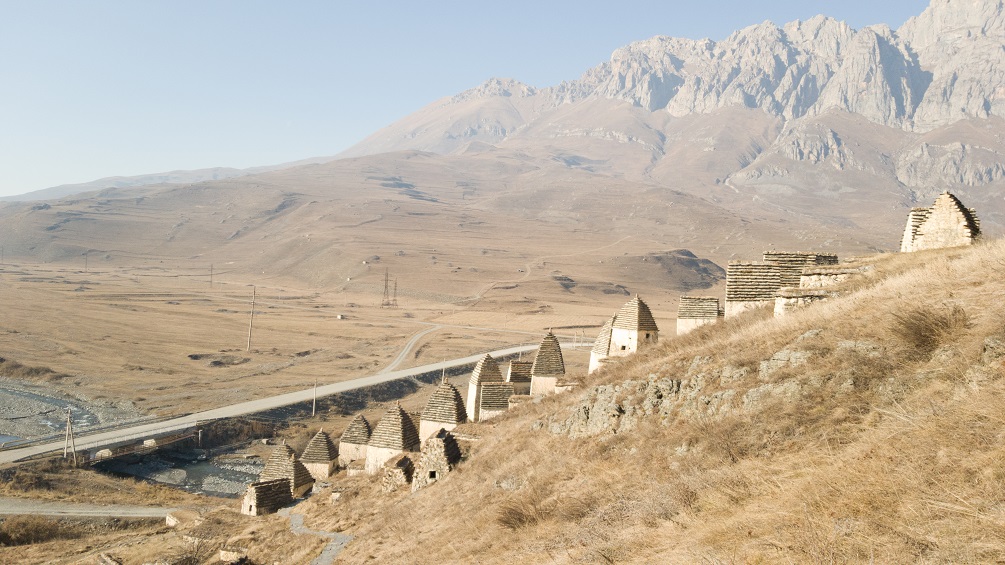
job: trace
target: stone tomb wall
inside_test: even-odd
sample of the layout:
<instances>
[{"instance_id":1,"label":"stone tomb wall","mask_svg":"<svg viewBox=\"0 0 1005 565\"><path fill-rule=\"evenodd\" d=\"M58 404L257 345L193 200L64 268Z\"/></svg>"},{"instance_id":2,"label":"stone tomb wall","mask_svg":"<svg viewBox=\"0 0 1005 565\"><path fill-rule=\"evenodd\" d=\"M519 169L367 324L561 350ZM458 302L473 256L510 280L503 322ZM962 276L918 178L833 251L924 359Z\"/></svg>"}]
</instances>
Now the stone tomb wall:
<instances>
[{"instance_id":1,"label":"stone tomb wall","mask_svg":"<svg viewBox=\"0 0 1005 565\"><path fill-rule=\"evenodd\" d=\"M781 270L779 266L771 263L756 262L730 261L727 268L727 276L725 316L732 317L752 308L774 303L775 294L781 287Z\"/></svg>"},{"instance_id":2,"label":"stone tomb wall","mask_svg":"<svg viewBox=\"0 0 1005 565\"><path fill-rule=\"evenodd\" d=\"M774 317L781 317L792 312L815 302L829 298L832 294L826 290L814 289L794 289L790 288L779 291L778 295L775 299L774 312Z\"/></svg>"},{"instance_id":3,"label":"stone tomb wall","mask_svg":"<svg viewBox=\"0 0 1005 565\"><path fill-rule=\"evenodd\" d=\"M412 492L431 484L444 477L461 460L461 451L454 436L447 432L443 432L425 441L415 471L412 484Z\"/></svg>"},{"instance_id":4,"label":"stone tomb wall","mask_svg":"<svg viewBox=\"0 0 1005 565\"><path fill-rule=\"evenodd\" d=\"M963 246L973 244L980 235L980 224L974 210L965 208L958 198L945 191L935 201L931 208L913 208L909 214L900 251L907 252Z\"/></svg>"},{"instance_id":5,"label":"stone tomb wall","mask_svg":"<svg viewBox=\"0 0 1005 565\"><path fill-rule=\"evenodd\" d=\"M383 468L382 485L383 492L392 492L403 486L407 485L412 481L414 470L414 464L411 458L405 454L399 454L386 462Z\"/></svg>"},{"instance_id":6,"label":"stone tomb wall","mask_svg":"<svg viewBox=\"0 0 1005 565\"><path fill-rule=\"evenodd\" d=\"M271 480L251 483L243 499L241 513L247 515L255 516L273 513L279 509L293 502L290 483L289 479L281 478Z\"/></svg>"},{"instance_id":7,"label":"stone tomb wall","mask_svg":"<svg viewBox=\"0 0 1005 565\"><path fill-rule=\"evenodd\" d=\"M677 321L677 335L683 335L702 325L717 321L719 317L719 301L717 297L701 297L681 296L679 301Z\"/></svg>"},{"instance_id":8,"label":"stone tomb wall","mask_svg":"<svg viewBox=\"0 0 1005 565\"><path fill-rule=\"evenodd\" d=\"M532 380L530 394L533 396L537 396L554 394L558 378L557 376L541 376L535 375Z\"/></svg>"},{"instance_id":9,"label":"stone tomb wall","mask_svg":"<svg viewBox=\"0 0 1005 565\"><path fill-rule=\"evenodd\" d=\"M346 467L353 461L366 459L368 445L364 444L359 444L344 442L339 443L339 449L338 462L341 466Z\"/></svg>"},{"instance_id":10,"label":"stone tomb wall","mask_svg":"<svg viewBox=\"0 0 1005 565\"><path fill-rule=\"evenodd\" d=\"M449 431L454 429L457 425L456 423L449 423L424 420L420 420L420 427L419 434L420 440L424 441L428 438L432 437L442 429Z\"/></svg>"},{"instance_id":11,"label":"stone tomb wall","mask_svg":"<svg viewBox=\"0 0 1005 565\"><path fill-rule=\"evenodd\" d=\"M821 267L805 269L799 280L799 288L804 289L819 289L831 287L839 285L847 281L855 275L862 271L855 269L850 269Z\"/></svg>"}]
</instances>

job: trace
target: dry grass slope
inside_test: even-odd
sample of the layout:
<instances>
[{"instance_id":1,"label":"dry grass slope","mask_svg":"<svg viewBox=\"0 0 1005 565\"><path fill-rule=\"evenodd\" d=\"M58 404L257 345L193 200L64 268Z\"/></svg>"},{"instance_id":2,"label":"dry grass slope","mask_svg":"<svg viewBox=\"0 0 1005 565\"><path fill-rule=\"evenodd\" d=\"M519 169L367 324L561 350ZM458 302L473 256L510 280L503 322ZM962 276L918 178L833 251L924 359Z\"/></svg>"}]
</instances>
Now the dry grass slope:
<instances>
[{"instance_id":1,"label":"dry grass slope","mask_svg":"<svg viewBox=\"0 0 1005 565\"><path fill-rule=\"evenodd\" d=\"M467 426L481 434L467 461L433 487L411 494L355 496L334 507L313 505L310 520L317 525L344 528L357 537L342 555L347 562L554 562L558 563L669 562L875 562L894 563L989 562L1005 560L1005 424L1005 324L1001 315L1005 285L1005 242L997 241L969 249L876 257L853 293L776 321L760 311L665 342L657 350L614 364L595 375L577 392L523 405L488 426Z\"/></svg>"}]
</instances>

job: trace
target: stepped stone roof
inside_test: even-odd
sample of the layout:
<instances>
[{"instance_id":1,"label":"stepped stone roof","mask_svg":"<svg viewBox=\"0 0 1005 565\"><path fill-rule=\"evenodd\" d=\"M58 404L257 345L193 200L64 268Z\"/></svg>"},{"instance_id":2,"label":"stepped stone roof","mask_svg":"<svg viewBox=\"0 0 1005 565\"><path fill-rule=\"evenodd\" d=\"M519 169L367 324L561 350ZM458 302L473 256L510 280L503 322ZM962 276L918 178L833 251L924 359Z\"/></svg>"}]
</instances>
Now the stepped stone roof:
<instances>
[{"instance_id":1,"label":"stepped stone roof","mask_svg":"<svg viewBox=\"0 0 1005 565\"><path fill-rule=\"evenodd\" d=\"M475 385L486 382L503 382L503 378L497 363L488 353L476 364L469 381L470 384Z\"/></svg>"},{"instance_id":2,"label":"stepped stone roof","mask_svg":"<svg viewBox=\"0 0 1005 565\"><path fill-rule=\"evenodd\" d=\"M727 268L726 301L746 301L773 300L776 293L781 286L781 271L779 266L771 263L757 262L730 261Z\"/></svg>"},{"instance_id":3,"label":"stepped stone roof","mask_svg":"<svg viewBox=\"0 0 1005 565\"><path fill-rule=\"evenodd\" d=\"M308 443L299 460L304 463L328 463L337 459L338 455L337 449L329 435L322 430L319 430Z\"/></svg>"},{"instance_id":4,"label":"stepped stone roof","mask_svg":"<svg viewBox=\"0 0 1005 565\"><path fill-rule=\"evenodd\" d=\"M488 383L483 383L480 399L480 411L491 411L508 410L509 406L509 398L515 394L512 383L505 383L490 382Z\"/></svg>"},{"instance_id":5,"label":"stepped stone roof","mask_svg":"<svg viewBox=\"0 0 1005 565\"><path fill-rule=\"evenodd\" d=\"M381 419L371 436L369 446L372 447L407 450L420 445L419 435L413 420L397 403L389 409Z\"/></svg>"},{"instance_id":6,"label":"stepped stone roof","mask_svg":"<svg viewBox=\"0 0 1005 565\"><path fill-rule=\"evenodd\" d=\"M372 431L371 425L363 415L357 415L350 423L340 438L340 442L352 444L363 445L369 444Z\"/></svg>"},{"instance_id":7,"label":"stepped stone roof","mask_svg":"<svg viewBox=\"0 0 1005 565\"><path fill-rule=\"evenodd\" d=\"M545 376L560 376L565 374L564 360L559 342L556 336L550 330L543 339L540 346L536 357L532 366L532 375Z\"/></svg>"},{"instance_id":8,"label":"stepped stone roof","mask_svg":"<svg viewBox=\"0 0 1005 565\"><path fill-rule=\"evenodd\" d=\"M778 265L780 282L781 287L799 286L799 278L804 268L812 266L825 265L838 265L838 258L836 254L811 252L764 251L763 256L763 262Z\"/></svg>"},{"instance_id":9,"label":"stepped stone roof","mask_svg":"<svg viewBox=\"0 0 1005 565\"><path fill-rule=\"evenodd\" d=\"M516 383L527 383L531 382L533 362L519 361L511 361L509 371L507 375L507 382Z\"/></svg>"},{"instance_id":10,"label":"stepped stone roof","mask_svg":"<svg viewBox=\"0 0 1005 565\"><path fill-rule=\"evenodd\" d=\"M678 319L717 319L719 310L719 301L717 297L699 297L681 296L678 309Z\"/></svg>"},{"instance_id":11,"label":"stepped stone roof","mask_svg":"<svg viewBox=\"0 0 1005 565\"><path fill-rule=\"evenodd\" d=\"M612 336L612 330L616 315L605 322L598 336L595 341L592 352L604 356L608 355L610 348Z\"/></svg>"},{"instance_id":12,"label":"stepped stone roof","mask_svg":"<svg viewBox=\"0 0 1005 565\"><path fill-rule=\"evenodd\" d=\"M980 223L973 209L966 208L956 196L948 192L943 192L930 208L915 208L911 210L901 247L902 252L967 245L981 236Z\"/></svg>"},{"instance_id":13,"label":"stepped stone roof","mask_svg":"<svg viewBox=\"0 0 1005 565\"><path fill-rule=\"evenodd\" d=\"M303 485L314 482L314 479L304 465L296 459L294 451L289 446L284 444L276 447L272 452L259 478L259 482L281 479L289 479L292 490L296 490Z\"/></svg>"},{"instance_id":14,"label":"stepped stone roof","mask_svg":"<svg viewBox=\"0 0 1005 565\"><path fill-rule=\"evenodd\" d=\"M613 328L630 330L635 331L658 331L658 327L648 306L637 295L622 307L615 316Z\"/></svg>"},{"instance_id":15,"label":"stepped stone roof","mask_svg":"<svg viewBox=\"0 0 1005 565\"><path fill-rule=\"evenodd\" d=\"M250 484L245 495L245 502L251 502L257 509L260 514L275 512L275 511L284 506L293 502L289 479L284 478L266 481L254 482Z\"/></svg>"},{"instance_id":16,"label":"stepped stone roof","mask_svg":"<svg viewBox=\"0 0 1005 565\"><path fill-rule=\"evenodd\" d=\"M457 424L467 422L467 414L460 394L456 387L444 381L438 387L431 397L421 415L421 420L435 422Z\"/></svg>"},{"instance_id":17,"label":"stepped stone roof","mask_svg":"<svg viewBox=\"0 0 1005 565\"><path fill-rule=\"evenodd\" d=\"M980 235L980 222L976 215L976 211L971 208L966 208L960 200L954 195L948 191L941 194L936 200L932 207L933 211L941 205L945 205L950 206L965 218L967 228L970 230L970 235L976 237Z\"/></svg>"}]
</instances>

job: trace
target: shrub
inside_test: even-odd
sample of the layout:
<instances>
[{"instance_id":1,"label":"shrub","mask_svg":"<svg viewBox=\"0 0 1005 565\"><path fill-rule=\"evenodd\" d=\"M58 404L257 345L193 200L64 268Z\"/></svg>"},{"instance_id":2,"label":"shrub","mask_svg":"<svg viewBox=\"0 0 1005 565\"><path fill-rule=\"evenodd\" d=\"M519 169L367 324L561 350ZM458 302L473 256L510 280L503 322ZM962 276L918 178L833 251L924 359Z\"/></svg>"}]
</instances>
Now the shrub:
<instances>
[{"instance_id":1,"label":"shrub","mask_svg":"<svg viewBox=\"0 0 1005 565\"><path fill-rule=\"evenodd\" d=\"M938 309L926 307L919 307L903 313L897 313L893 315L894 321L891 328L893 334L922 355L930 354L953 335L967 327L969 323L969 317L961 306L955 306Z\"/></svg>"},{"instance_id":2,"label":"shrub","mask_svg":"<svg viewBox=\"0 0 1005 565\"><path fill-rule=\"evenodd\" d=\"M80 534L77 528L69 527L55 520L39 516L14 516L5 520L0 526L0 543L11 546L26 545L40 543L56 539L68 539L76 537Z\"/></svg>"},{"instance_id":3,"label":"shrub","mask_svg":"<svg viewBox=\"0 0 1005 565\"><path fill-rule=\"evenodd\" d=\"M501 526L513 530L536 524L542 520L550 513L550 509L545 507L543 494L537 489L531 489L522 496L509 499L500 504L497 516L497 521Z\"/></svg>"}]
</instances>

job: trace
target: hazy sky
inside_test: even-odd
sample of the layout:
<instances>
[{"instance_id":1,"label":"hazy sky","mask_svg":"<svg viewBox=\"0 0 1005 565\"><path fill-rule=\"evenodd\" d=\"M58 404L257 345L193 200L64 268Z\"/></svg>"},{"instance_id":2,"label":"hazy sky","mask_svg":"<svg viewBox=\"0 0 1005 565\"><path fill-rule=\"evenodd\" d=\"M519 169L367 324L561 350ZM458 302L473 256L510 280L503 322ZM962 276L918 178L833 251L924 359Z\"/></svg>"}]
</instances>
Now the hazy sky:
<instances>
[{"instance_id":1,"label":"hazy sky","mask_svg":"<svg viewBox=\"0 0 1005 565\"><path fill-rule=\"evenodd\" d=\"M736 29L768 20L781 23L822 13L848 22L853 28L884 22L895 28L927 7L928 0L811 0L593 1L512 0L488 3L428 0L423 2L251 0L90 1L0 0L0 195L16 194L66 183L84 182L102 177L220 166L241 168L338 153L375 131L437 99L476 86L489 77L509 77L540 87L578 78L585 70L604 61L620 46L656 35L721 39Z\"/></svg>"}]
</instances>

